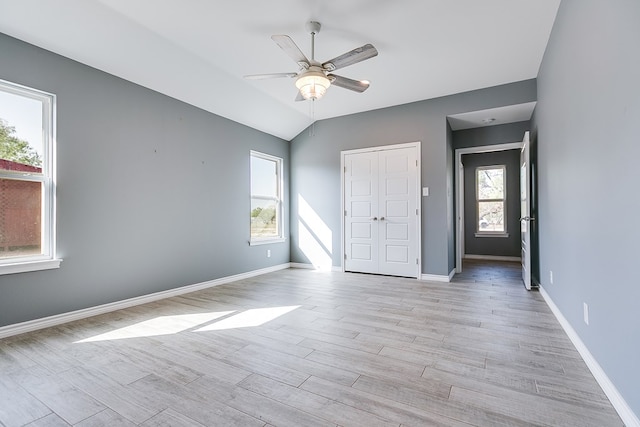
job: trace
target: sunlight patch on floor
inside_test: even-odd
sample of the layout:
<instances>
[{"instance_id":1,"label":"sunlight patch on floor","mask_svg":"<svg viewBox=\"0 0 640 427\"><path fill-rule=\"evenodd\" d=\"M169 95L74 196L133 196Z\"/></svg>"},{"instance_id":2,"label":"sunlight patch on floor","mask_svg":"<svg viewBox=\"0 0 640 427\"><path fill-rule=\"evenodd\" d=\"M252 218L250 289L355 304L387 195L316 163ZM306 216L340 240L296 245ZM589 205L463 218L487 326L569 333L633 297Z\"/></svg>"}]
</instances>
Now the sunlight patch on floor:
<instances>
[{"instance_id":1,"label":"sunlight patch on floor","mask_svg":"<svg viewBox=\"0 0 640 427\"><path fill-rule=\"evenodd\" d=\"M260 326L300 307L301 306L284 306L282 307L276 307L256 309L250 309L201 328L196 330L196 332L231 329Z\"/></svg>"},{"instance_id":2,"label":"sunlight patch on floor","mask_svg":"<svg viewBox=\"0 0 640 427\"><path fill-rule=\"evenodd\" d=\"M74 342L79 343L97 342L133 338L149 337L175 334L207 324L207 325L194 330L194 332L201 332L260 326L300 307L301 306L281 306L246 310L234 315L235 311L228 311L161 316L108 332Z\"/></svg>"},{"instance_id":3,"label":"sunlight patch on floor","mask_svg":"<svg viewBox=\"0 0 640 427\"><path fill-rule=\"evenodd\" d=\"M221 312L201 313L165 316L161 316L112 331L75 342L77 343L92 342L132 338L146 337L175 334L197 326L234 313L236 311L225 311Z\"/></svg>"}]
</instances>

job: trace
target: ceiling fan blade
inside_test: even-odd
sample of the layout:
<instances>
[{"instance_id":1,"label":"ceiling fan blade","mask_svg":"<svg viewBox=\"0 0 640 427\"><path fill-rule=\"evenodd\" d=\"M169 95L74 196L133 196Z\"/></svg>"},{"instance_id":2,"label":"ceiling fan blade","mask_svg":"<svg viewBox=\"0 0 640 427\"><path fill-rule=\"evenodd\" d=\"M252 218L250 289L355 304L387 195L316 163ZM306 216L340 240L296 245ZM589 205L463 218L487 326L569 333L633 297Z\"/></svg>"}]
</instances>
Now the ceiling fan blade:
<instances>
[{"instance_id":1,"label":"ceiling fan blade","mask_svg":"<svg viewBox=\"0 0 640 427\"><path fill-rule=\"evenodd\" d=\"M368 89L370 84L368 81L360 81L347 78L331 74L328 74L327 77L332 80L331 84L339 87L351 90L357 92L361 93Z\"/></svg>"},{"instance_id":2,"label":"ceiling fan blade","mask_svg":"<svg viewBox=\"0 0 640 427\"><path fill-rule=\"evenodd\" d=\"M296 97L295 100L296 102L305 101L305 99L300 92L298 92Z\"/></svg>"},{"instance_id":3,"label":"ceiling fan blade","mask_svg":"<svg viewBox=\"0 0 640 427\"><path fill-rule=\"evenodd\" d=\"M307 68L309 67L310 62L303 53L300 49L290 37L286 35L272 35L271 37L274 42L289 56L299 65L302 67Z\"/></svg>"},{"instance_id":4,"label":"ceiling fan blade","mask_svg":"<svg viewBox=\"0 0 640 427\"><path fill-rule=\"evenodd\" d=\"M244 77L245 79L254 80L258 80L276 78L283 78L287 77L291 78L297 76L297 73L271 73L269 74L265 74L245 75Z\"/></svg>"},{"instance_id":5,"label":"ceiling fan blade","mask_svg":"<svg viewBox=\"0 0 640 427\"><path fill-rule=\"evenodd\" d=\"M333 71L365 60L377 56L378 52L374 46L370 44L366 44L344 54L323 63L322 66L326 71Z\"/></svg>"}]
</instances>

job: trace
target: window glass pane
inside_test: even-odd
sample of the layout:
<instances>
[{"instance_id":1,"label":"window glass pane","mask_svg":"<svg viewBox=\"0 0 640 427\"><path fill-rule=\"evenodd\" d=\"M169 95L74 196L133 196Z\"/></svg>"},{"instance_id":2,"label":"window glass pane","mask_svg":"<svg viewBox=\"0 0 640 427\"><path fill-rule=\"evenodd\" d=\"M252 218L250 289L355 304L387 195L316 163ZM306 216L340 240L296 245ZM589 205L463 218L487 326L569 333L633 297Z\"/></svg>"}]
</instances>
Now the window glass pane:
<instances>
[{"instance_id":1,"label":"window glass pane","mask_svg":"<svg viewBox=\"0 0 640 427\"><path fill-rule=\"evenodd\" d=\"M505 231L504 222L504 202L484 202L480 201L478 204L478 216L479 220L478 227L478 231L494 231L503 232Z\"/></svg>"},{"instance_id":2,"label":"window glass pane","mask_svg":"<svg viewBox=\"0 0 640 427\"><path fill-rule=\"evenodd\" d=\"M42 183L38 182L4 179L0 179L0 259L22 256L38 255L42 253L41 242Z\"/></svg>"},{"instance_id":3,"label":"window glass pane","mask_svg":"<svg viewBox=\"0 0 640 427\"><path fill-rule=\"evenodd\" d=\"M282 203L281 187L282 159L264 154L255 152L251 152L251 190L250 235L252 239L261 240L272 238L281 238L283 229L281 221L282 209L281 203Z\"/></svg>"},{"instance_id":4,"label":"window glass pane","mask_svg":"<svg viewBox=\"0 0 640 427\"><path fill-rule=\"evenodd\" d=\"M276 161L253 156L251 156L251 189L252 195L257 195L276 198L278 197L278 186L277 163Z\"/></svg>"},{"instance_id":5,"label":"window glass pane","mask_svg":"<svg viewBox=\"0 0 640 427\"><path fill-rule=\"evenodd\" d=\"M277 218L278 206L276 201L256 198L251 198L251 237L279 237Z\"/></svg>"},{"instance_id":6,"label":"window glass pane","mask_svg":"<svg viewBox=\"0 0 640 427\"><path fill-rule=\"evenodd\" d=\"M34 172L41 172L44 154L43 149L43 128L42 115L43 107L41 101L0 90L0 169Z\"/></svg>"},{"instance_id":7,"label":"window glass pane","mask_svg":"<svg viewBox=\"0 0 640 427\"><path fill-rule=\"evenodd\" d=\"M477 172L478 200L495 199L504 199L504 169L499 168L497 169L478 169Z\"/></svg>"}]
</instances>

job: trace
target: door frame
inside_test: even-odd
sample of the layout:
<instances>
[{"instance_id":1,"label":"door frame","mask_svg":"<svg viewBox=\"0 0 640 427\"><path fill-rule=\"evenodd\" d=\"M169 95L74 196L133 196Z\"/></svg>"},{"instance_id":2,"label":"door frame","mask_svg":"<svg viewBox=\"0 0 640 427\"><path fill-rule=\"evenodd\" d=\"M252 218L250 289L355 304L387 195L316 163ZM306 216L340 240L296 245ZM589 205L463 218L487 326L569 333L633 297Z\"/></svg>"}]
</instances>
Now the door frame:
<instances>
[{"instance_id":1,"label":"door frame","mask_svg":"<svg viewBox=\"0 0 640 427\"><path fill-rule=\"evenodd\" d=\"M464 199L464 181L463 177L464 169L461 161L462 155L467 154L494 152L516 149L520 150L523 144L521 140L520 142L506 143L455 149L455 174L457 180L455 187L456 213L455 212L456 226L456 273L462 273L462 262L464 255L464 210L465 206Z\"/></svg>"},{"instance_id":2,"label":"door frame","mask_svg":"<svg viewBox=\"0 0 640 427\"><path fill-rule=\"evenodd\" d=\"M417 279L420 279L422 272L422 233L421 229L422 219L422 213L421 192L422 185L421 181L422 175L421 141L379 146L348 150L343 150L339 153L341 157L340 168L341 209L340 213L341 217L341 252L340 261L341 259L340 271L345 272L345 218L346 214L345 203L345 158L347 155L360 153L384 151L405 148L416 148L417 152L418 171L417 172L417 183L416 206L418 206L417 241L418 271Z\"/></svg>"}]
</instances>

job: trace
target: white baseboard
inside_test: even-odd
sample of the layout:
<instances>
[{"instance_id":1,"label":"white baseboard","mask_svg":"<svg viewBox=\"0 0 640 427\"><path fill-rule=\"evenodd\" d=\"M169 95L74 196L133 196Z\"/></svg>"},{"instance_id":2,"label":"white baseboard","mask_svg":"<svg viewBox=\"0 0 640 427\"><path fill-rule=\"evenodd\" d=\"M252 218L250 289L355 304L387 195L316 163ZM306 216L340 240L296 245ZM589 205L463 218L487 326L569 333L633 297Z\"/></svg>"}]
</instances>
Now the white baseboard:
<instances>
[{"instance_id":1,"label":"white baseboard","mask_svg":"<svg viewBox=\"0 0 640 427\"><path fill-rule=\"evenodd\" d=\"M541 285L539 290L544 299L581 356L617 412L621 418L626 427L640 427L640 420L627 403L583 342L548 294Z\"/></svg>"},{"instance_id":2,"label":"white baseboard","mask_svg":"<svg viewBox=\"0 0 640 427\"><path fill-rule=\"evenodd\" d=\"M425 274L421 274L420 279L420 280L427 281L444 282L449 283L452 279L455 274L455 268L447 275L441 275Z\"/></svg>"},{"instance_id":3,"label":"white baseboard","mask_svg":"<svg viewBox=\"0 0 640 427\"><path fill-rule=\"evenodd\" d=\"M290 263L287 263L278 265L209 281L177 288L106 304L61 314L0 327L0 339L11 336L46 328L77 320L122 309L192 292L272 272L285 269L290 268Z\"/></svg>"},{"instance_id":4,"label":"white baseboard","mask_svg":"<svg viewBox=\"0 0 640 427\"><path fill-rule=\"evenodd\" d=\"M331 266L330 270L326 268L319 267L312 264L304 263L293 263L293 262L289 264L291 268L306 269L320 270L338 272L342 272L342 267L338 266Z\"/></svg>"},{"instance_id":5,"label":"white baseboard","mask_svg":"<svg viewBox=\"0 0 640 427\"><path fill-rule=\"evenodd\" d=\"M502 261L506 261L521 262L521 257L505 256L482 255L466 254L464 256L465 259L483 260Z\"/></svg>"}]
</instances>

